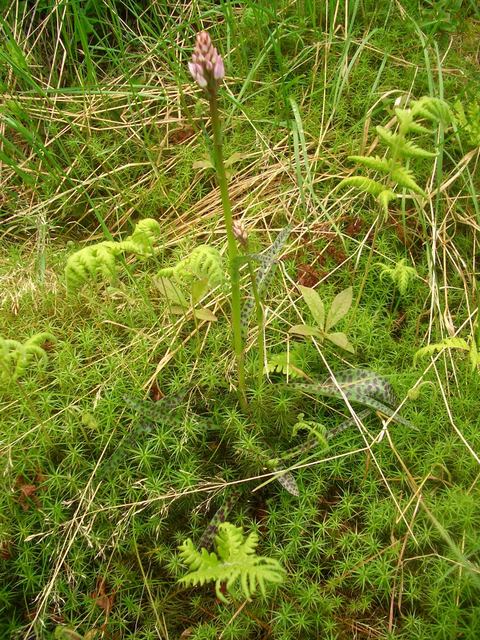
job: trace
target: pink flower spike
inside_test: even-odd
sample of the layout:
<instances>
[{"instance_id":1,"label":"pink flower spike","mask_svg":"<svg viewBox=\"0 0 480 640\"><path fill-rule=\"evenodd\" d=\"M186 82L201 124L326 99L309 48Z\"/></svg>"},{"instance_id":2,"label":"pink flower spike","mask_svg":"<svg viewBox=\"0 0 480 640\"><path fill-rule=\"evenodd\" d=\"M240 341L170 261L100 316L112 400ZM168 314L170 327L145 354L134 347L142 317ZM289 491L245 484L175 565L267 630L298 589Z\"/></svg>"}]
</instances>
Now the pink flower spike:
<instances>
[{"instance_id":1,"label":"pink flower spike","mask_svg":"<svg viewBox=\"0 0 480 640\"><path fill-rule=\"evenodd\" d=\"M188 66L190 73L195 81L197 78L197 66L196 62L188 62Z\"/></svg>"},{"instance_id":2,"label":"pink flower spike","mask_svg":"<svg viewBox=\"0 0 480 640\"><path fill-rule=\"evenodd\" d=\"M196 35L196 41L194 50L191 61L188 65L191 75L199 86L206 89L208 94L216 92L220 80L224 77L225 73L223 59L211 42L210 36L208 32L202 31Z\"/></svg>"},{"instance_id":3,"label":"pink flower spike","mask_svg":"<svg viewBox=\"0 0 480 640\"><path fill-rule=\"evenodd\" d=\"M216 80L220 80L220 79L224 78L225 74L224 64L223 60L221 56L217 56L217 57L213 71L213 75Z\"/></svg>"}]
</instances>

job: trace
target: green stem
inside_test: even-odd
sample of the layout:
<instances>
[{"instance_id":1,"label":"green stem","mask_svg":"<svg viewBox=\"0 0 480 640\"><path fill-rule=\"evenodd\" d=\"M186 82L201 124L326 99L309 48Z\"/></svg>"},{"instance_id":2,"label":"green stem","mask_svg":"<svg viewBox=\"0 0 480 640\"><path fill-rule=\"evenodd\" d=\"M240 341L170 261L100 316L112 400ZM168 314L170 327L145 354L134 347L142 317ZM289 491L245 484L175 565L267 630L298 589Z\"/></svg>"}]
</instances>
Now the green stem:
<instances>
[{"instance_id":1,"label":"green stem","mask_svg":"<svg viewBox=\"0 0 480 640\"><path fill-rule=\"evenodd\" d=\"M221 197L227 236L229 267L231 282L231 298L233 343L237 364L238 386L239 401L244 411L248 411L248 405L246 397L246 391L243 347L241 321L241 304L239 272L235 265L235 259L238 255L238 250L233 230L233 219L223 155L222 130L221 119L218 107L216 88L209 91L209 100L213 137L213 149L214 161Z\"/></svg>"},{"instance_id":2,"label":"green stem","mask_svg":"<svg viewBox=\"0 0 480 640\"><path fill-rule=\"evenodd\" d=\"M380 222L380 213L379 215L373 232L370 250L367 260L367 264L363 270L363 276L355 303L349 317L350 317L347 327L347 333L350 326L352 319L356 317L356 313L365 287L371 265L376 241L378 232L378 225Z\"/></svg>"},{"instance_id":3,"label":"green stem","mask_svg":"<svg viewBox=\"0 0 480 640\"><path fill-rule=\"evenodd\" d=\"M248 258L248 266L250 278L252 285L252 289L254 297L256 310L256 315L258 331L258 360L259 358L257 376L259 389L261 386L263 381L264 359L265 344L264 337L264 314L261 300L256 280L256 276L253 268L252 261Z\"/></svg>"}]
</instances>

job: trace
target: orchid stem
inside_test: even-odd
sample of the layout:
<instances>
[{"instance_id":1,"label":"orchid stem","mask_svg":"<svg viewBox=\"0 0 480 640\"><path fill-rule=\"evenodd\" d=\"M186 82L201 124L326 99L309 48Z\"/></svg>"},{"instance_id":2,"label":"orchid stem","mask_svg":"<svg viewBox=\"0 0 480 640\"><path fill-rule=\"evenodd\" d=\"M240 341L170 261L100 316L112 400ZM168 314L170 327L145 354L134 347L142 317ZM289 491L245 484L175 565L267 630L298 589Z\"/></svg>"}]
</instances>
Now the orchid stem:
<instances>
[{"instance_id":1,"label":"orchid stem","mask_svg":"<svg viewBox=\"0 0 480 640\"><path fill-rule=\"evenodd\" d=\"M214 90L209 92L209 100L211 121L213 134L213 153L217 179L220 191L227 236L228 255L231 284L231 299L233 343L237 366L239 401L244 411L248 411L248 405L246 395L244 356L241 321L241 301L239 272L235 265L235 260L239 254L233 229L233 219L223 154L222 129L221 117L218 109L217 92Z\"/></svg>"}]
</instances>

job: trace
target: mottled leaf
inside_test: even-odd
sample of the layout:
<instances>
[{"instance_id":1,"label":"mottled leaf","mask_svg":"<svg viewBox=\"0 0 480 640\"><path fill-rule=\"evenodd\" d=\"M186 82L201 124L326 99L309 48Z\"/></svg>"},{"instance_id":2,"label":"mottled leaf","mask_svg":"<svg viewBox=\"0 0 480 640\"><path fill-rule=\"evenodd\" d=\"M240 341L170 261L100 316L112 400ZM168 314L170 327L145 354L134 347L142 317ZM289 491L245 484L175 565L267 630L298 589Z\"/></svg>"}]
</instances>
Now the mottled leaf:
<instances>
[{"instance_id":1,"label":"mottled leaf","mask_svg":"<svg viewBox=\"0 0 480 640\"><path fill-rule=\"evenodd\" d=\"M294 477L290 472L286 471L282 471L279 475L275 476L276 480L293 496L298 497L299 495L299 491L298 486Z\"/></svg>"}]
</instances>

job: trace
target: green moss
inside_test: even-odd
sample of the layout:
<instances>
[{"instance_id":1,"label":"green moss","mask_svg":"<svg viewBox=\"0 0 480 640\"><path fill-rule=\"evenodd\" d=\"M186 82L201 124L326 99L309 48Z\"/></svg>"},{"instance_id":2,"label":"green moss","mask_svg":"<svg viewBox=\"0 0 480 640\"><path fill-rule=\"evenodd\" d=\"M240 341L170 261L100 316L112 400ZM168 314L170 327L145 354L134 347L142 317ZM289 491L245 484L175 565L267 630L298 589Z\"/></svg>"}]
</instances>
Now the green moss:
<instances>
[{"instance_id":1,"label":"green moss","mask_svg":"<svg viewBox=\"0 0 480 640\"><path fill-rule=\"evenodd\" d=\"M446 336L453 326L466 339L475 323L478 179L470 165L426 207L400 199L390 218L379 225L371 248L376 211L368 199L333 190L350 167L346 157L374 141L373 125L389 122L396 97L434 93L451 101L464 94L475 70L475 21L459 22L448 51L439 35L440 71L433 41L424 48L415 26L423 20L416 1L395 5L367 0L346 5L282 2L196 3L164 13L136 2L79 5L69 0L59 29L56 14L39 8L15 33L25 33L25 58L12 40L13 13L2 23L5 101L3 210L6 226L0 254L0 336L20 340L47 329L58 341L48 349L46 369L31 368L13 387L0 390L2 474L0 480L0 636L23 635L36 612L39 618L37 637L51 638L59 621L84 636L105 622L108 635L128 638L180 637L187 629L191 638L348 638L365 628L383 639L477 638L480 632L478 581L467 563L477 567L480 517L478 494L478 375L460 353L442 353L436 362L412 363L417 348ZM286 380L279 373L257 384L256 329L252 322L246 359L251 415L238 410L229 328L229 305L219 291L208 300L219 321L196 327L192 318L173 315L153 283L158 268L179 260L200 243L213 242L223 252L225 244L212 172L192 168L208 152L206 106L192 97L185 66L194 32L207 27L226 58L228 79L221 100L227 123L225 154L244 153L231 179L235 215L246 217L252 251L259 252L289 219L295 226L266 299L266 355L291 349L296 339L287 333L303 311L296 287L307 264L324 301L352 284L355 304L344 325L357 352L345 358L341 350L298 339L301 369L317 381L349 366L370 368L387 377L402 401L421 376L429 383L400 410L417 431L392 422L381 439L382 421L375 414L348 428L325 449L316 448L289 460L301 495L289 495L277 481L267 483L268 461L303 443L306 433L292 434L299 412L331 429L351 415L341 400L310 398L275 385ZM251 602L219 606L210 588L180 589L176 581L185 572L175 549L184 538L199 540L216 510L235 487L221 486L234 481L240 492L229 521L260 534L260 553L280 559L289 574L285 583ZM106 232L128 235L135 220L152 216L161 222L166 247L154 258L127 264L115 289L99 284L67 298L62 268L75 247L101 239ZM147 429L124 399L169 396L183 390L187 394L169 418ZM405 257L419 275L402 299L374 264L394 264ZM446 131L441 182L455 176L464 153L452 131ZM313 184L309 184L302 148L295 158L291 97L298 104ZM107 619L95 593L101 581L113 602ZM416 166L422 186L432 178L431 162ZM58 40L66 56L63 68L52 44Z\"/></svg>"}]
</instances>

